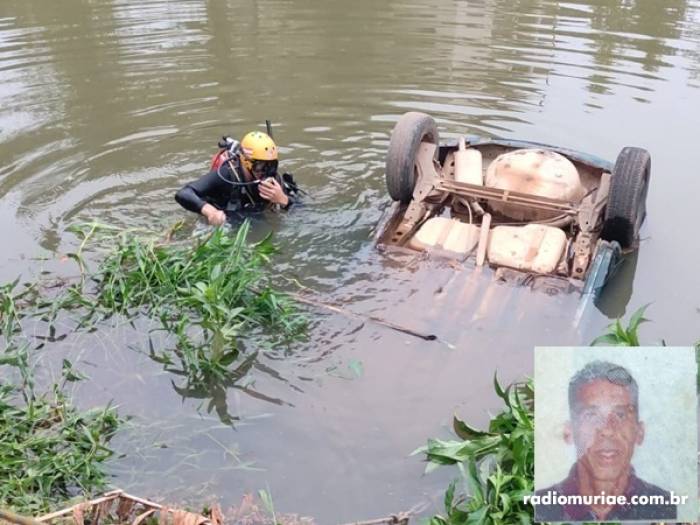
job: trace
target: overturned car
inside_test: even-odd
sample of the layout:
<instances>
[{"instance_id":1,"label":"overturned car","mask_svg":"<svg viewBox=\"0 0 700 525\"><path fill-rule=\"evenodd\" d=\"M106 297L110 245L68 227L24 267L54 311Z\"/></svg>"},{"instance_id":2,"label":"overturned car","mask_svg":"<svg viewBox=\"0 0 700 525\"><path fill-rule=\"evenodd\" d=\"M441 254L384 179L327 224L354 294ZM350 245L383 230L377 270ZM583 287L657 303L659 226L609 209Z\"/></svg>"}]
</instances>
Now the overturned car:
<instances>
[{"instance_id":1,"label":"overturned car","mask_svg":"<svg viewBox=\"0 0 700 525\"><path fill-rule=\"evenodd\" d=\"M468 137L451 144L441 145L434 119L424 113L408 112L401 117L392 131L386 163L386 181L389 194L395 202L377 237L380 248L395 247L463 260L474 257L476 266L488 264L504 279L510 276L523 283L538 277L555 279L586 294L595 294L603 287L623 252L634 250L638 245L640 227L646 215L646 199L650 177L650 155L646 150L634 147L623 147L614 164L584 153L525 141L497 140Z\"/></svg>"}]
</instances>

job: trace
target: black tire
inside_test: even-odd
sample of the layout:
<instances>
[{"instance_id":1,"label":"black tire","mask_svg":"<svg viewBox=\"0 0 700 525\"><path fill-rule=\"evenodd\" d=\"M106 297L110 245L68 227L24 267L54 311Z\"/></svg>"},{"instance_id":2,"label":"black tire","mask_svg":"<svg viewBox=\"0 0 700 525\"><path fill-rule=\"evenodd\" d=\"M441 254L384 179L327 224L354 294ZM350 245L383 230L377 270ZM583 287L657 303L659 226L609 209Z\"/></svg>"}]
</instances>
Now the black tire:
<instances>
[{"instance_id":1,"label":"black tire","mask_svg":"<svg viewBox=\"0 0 700 525\"><path fill-rule=\"evenodd\" d=\"M436 124L433 118L426 114L418 112L408 112L400 117L392 132L386 160L386 181L389 194L393 200L407 203L411 200L416 180L416 166L415 159L420 142L428 142L439 145L439 136ZM438 150L436 147L435 157L437 160Z\"/></svg>"},{"instance_id":2,"label":"black tire","mask_svg":"<svg viewBox=\"0 0 700 525\"><path fill-rule=\"evenodd\" d=\"M618 156L612 173L611 184L601 238L610 241L617 241L624 250L633 247L639 236L639 231L646 214L646 199L649 185L651 165L650 155L647 150L633 147L625 147Z\"/></svg>"}]
</instances>

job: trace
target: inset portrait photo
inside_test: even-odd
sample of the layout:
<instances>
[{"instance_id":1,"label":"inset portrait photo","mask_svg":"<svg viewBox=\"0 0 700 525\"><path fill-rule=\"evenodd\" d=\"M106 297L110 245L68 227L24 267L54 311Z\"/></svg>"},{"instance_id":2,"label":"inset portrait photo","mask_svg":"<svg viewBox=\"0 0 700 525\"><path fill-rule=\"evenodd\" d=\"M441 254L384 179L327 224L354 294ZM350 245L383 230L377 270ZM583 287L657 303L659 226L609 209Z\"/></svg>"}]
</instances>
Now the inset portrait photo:
<instances>
[{"instance_id":1,"label":"inset portrait photo","mask_svg":"<svg viewBox=\"0 0 700 525\"><path fill-rule=\"evenodd\" d=\"M531 499L537 522L602 522L647 521L696 522L698 518L697 368L694 347L537 347L535 354L535 492Z\"/></svg>"}]
</instances>

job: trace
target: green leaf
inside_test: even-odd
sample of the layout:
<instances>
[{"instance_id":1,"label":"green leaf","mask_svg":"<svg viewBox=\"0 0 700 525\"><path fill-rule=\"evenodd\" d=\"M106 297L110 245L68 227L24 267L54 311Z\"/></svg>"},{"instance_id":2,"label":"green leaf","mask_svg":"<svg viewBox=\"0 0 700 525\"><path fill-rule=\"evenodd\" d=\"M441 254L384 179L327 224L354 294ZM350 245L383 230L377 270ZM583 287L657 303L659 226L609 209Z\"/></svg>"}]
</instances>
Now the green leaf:
<instances>
[{"instance_id":1,"label":"green leaf","mask_svg":"<svg viewBox=\"0 0 700 525\"><path fill-rule=\"evenodd\" d=\"M449 513L453 505L455 489L456 485L456 481L452 481L448 487L444 497L444 506L445 510Z\"/></svg>"},{"instance_id":2,"label":"green leaf","mask_svg":"<svg viewBox=\"0 0 700 525\"><path fill-rule=\"evenodd\" d=\"M506 393L502 388L498 381L497 376L497 372L494 372L494 376L493 381L494 385L494 389L496 393L499 397L505 401L507 401L507 397Z\"/></svg>"},{"instance_id":3,"label":"green leaf","mask_svg":"<svg viewBox=\"0 0 700 525\"><path fill-rule=\"evenodd\" d=\"M489 507L485 506L473 512L470 512L465 525L482 525L487 522Z\"/></svg>"},{"instance_id":4,"label":"green leaf","mask_svg":"<svg viewBox=\"0 0 700 525\"><path fill-rule=\"evenodd\" d=\"M476 462L472 459L470 459L467 465L466 474L467 480L469 483L469 487L471 490L472 497L477 505L481 505L485 503L484 489L483 484L477 472Z\"/></svg>"},{"instance_id":5,"label":"green leaf","mask_svg":"<svg viewBox=\"0 0 700 525\"><path fill-rule=\"evenodd\" d=\"M428 439L427 452L430 461L438 461L444 464L457 463L461 462L473 457L478 450L482 448L488 448L488 440L494 439L498 440L499 438L495 436L489 436L480 441L448 441L433 439Z\"/></svg>"},{"instance_id":6,"label":"green leaf","mask_svg":"<svg viewBox=\"0 0 700 525\"><path fill-rule=\"evenodd\" d=\"M264 506L268 513L272 515L274 520L275 512L272 497L270 493L267 490L261 489L258 492L260 498Z\"/></svg>"},{"instance_id":7,"label":"green leaf","mask_svg":"<svg viewBox=\"0 0 700 525\"><path fill-rule=\"evenodd\" d=\"M615 323L614 334L617 336L619 344L623 346L628 346L628 335L626 331L622 325L619 318Z\"/></svg>"},{"instance_id":8,"label":"green leaf","mask_svg":"<svg viewBox=\"0 0 700 525\"><path fill-rule=\"evenodd\" d=\"M226 366L226 367L233 363L236 359L240 353L236 350L232 350L234 351L227 352L223 355L219 361L222 366Z\"/></svg>"},{"instance_id":9,"label":"green leaf","mask_svg":"<svg viewBox=\"0 0 700 525\"><path fill-rule=\"evenodd\" d=\"M630 319L628 326L628 332L636 336L638 329L639 325L650 320L644 318L644 313L651 303L647 303L647 304L643 306L636 310Z\"/></svg>"},{"instance_id":10,"label":"green leaf","mask_svg":"<svg viewBox=\"0 0 700 525\"><path fill-rule=\"evenodd\" d=\"M621 343L617 335L613 333L609 333L596 337L590 344L590 346L619 346L624 343Z\"/></svg>"},{"instance_id":11,"label":"green leaf","mask_svg":"<svg viewBox=\"0 0 700 525\"><path fill-rule=\"evenodd\" d=\"M356 359L351 359L348 365L348 367L355 376L357 378L362 377L364 372L363 365L361 361Z\"/></svg>"},{"instance_id":12,"label":"green leaf","mask_svg":"<svg viewBox=\"0 0 700 525\"><path fill-rule=\"evenodd\" d=\"M21 360L19 356L15 354L10 354L8 355L0 355L0 365L7 365L16 367L20 367Z\"/></svg>"},{"instance_id":13,"label":"green leaf","mask_svg":"<svg viewBox=\"0 0 700 525\"><path fill-rule=\"evenodd\" d=\"M410 456L414 456L420 454L427 453L429 447L424 445L417 448L408 455Z\"/></svg>"},{"instance_id":14,"label":"green leaf","mask_svg":"<svg viewBox=\"0 0 700 525\"><path fill-rule=\"evenodd\" d=\"M81 373L74 369L71 362L67 359L63 359L62 364L62 376L66 382L75 382L87 379L87 376Z\"/></svg>"},{"instance_id":15,"label":"green leaf","mask_svg":"<svg viewBox=\"0 0 700 525\"><path fill-rule=\"evenodd\" d=\"M424 470L424 474L427 475L433 472L443 465L433 462L429 462L426 466Z\"/></svg>"},{"instance_id":16,"label":"green leaf","mask_svg":"<svg viewBox=\"0 0 700 525\"><path fill-rule=\"evenodd\" d=\"M469 426L468 424L461 420L455 415L453 418L453 428L457 436L465 440L469 440L486 436L491 434L488 432L477 430Z\"/></svg>"},{"instance_id":17,"label":"green leaf","mask_svg":"<svg viewBox=\"0 0 700 525\"><path fill-rule=\"evenodd\" d=\"M503 509L503 513L506 514L510 512L511 506L511 499L508 493L500 493L500 495L501 505Z\"/></svg>"}]
</instances>

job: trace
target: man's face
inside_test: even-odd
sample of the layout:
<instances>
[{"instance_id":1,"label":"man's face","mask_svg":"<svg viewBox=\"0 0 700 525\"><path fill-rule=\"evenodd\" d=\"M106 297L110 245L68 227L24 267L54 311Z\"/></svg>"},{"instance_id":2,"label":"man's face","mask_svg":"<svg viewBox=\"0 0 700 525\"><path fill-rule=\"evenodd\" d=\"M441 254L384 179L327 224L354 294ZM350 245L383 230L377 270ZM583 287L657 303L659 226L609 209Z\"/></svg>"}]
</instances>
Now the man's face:
<instances>
[{"instance_id":1,"label":"man's face","mask_svg":"<svg viewBox=\"0 0 700 525\"><path fill-rule=\"evenodd\" d=\"M595 480L613 481L628 472L635 446L642 443L644 436L644 424L638 420L632 397L627 387L614 384L604 379L599 379L586 384L579 389L573 413L573 420L565 435L566 441L575 443L577 456Z\"/></svg>"}]
</instances>

